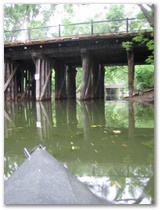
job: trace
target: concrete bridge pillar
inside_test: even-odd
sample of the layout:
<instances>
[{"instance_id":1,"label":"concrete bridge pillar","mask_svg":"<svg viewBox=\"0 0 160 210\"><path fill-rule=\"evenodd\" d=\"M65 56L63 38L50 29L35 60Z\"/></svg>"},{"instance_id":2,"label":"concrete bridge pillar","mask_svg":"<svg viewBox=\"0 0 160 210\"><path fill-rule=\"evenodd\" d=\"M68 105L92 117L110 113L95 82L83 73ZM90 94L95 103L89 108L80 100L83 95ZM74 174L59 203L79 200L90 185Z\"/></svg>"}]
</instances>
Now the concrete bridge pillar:
<instances>
[{"instance_id":1,"label":"concrete bridge pillar","mask_svg":"<svg viewBox=\"0 0 160 210\"><path fill-rule=\"evenodd\" d=\"M37 101L48 100L52 99L51 98L51 75L52 69L54 62L47 58L48 57L43 56L39 56L34 59L36 68L35 77L36 88L35 95Z\"/></svg>"},{"instance_id":2,"label":"concrete bridge pillar","mask_svg":"<svg viewBox=\"0 0 160 210\"><path fill-rule=\"evenodd\" d=\"M76 79L75 81L77 70L76 72L76 68L70 65L69 64L67 71L67 91L68 97L69 99L73 99L76 98Z\"/></svg>"},{"instance_id":3,"label":"concrete bridge pillar","mask_svg":"<svg viewBox=\"0 0 160 210\"><path fill-rule=\"evenodd\" d=\"M57 62L57 64L55 66L55 100L65 99L67 98L66 83L66 67L64 63L62 62Z\"/></svg>"}]
</instances>

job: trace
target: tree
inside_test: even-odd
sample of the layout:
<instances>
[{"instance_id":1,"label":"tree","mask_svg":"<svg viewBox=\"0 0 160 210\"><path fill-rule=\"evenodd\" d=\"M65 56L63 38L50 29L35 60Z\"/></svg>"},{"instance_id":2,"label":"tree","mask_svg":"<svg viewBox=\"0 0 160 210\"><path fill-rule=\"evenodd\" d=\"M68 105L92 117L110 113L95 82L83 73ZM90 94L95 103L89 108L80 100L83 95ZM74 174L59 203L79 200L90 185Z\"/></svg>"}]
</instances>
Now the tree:
<instances>
[{"instance_id":1,"label":"tree","mask_svg":"<svg viewBox=\"0 0 160 210\"><path fill-rule=\"evenodd\" d=\"M15 40L15 41L21 36L25 36L25 38L28 38L28 33L27 29L38 27L43 27L47 25L47 23L52 16L53 18L55 7L57 6L54 4L5 4L4 7L4 27L5 35L9 36L4 38L10 41ZM41 37L42 35L43 34L47 32L47 30L42 31L32 30L30 36L33 36L34 39ZM7 33L6 31L11 31ZM22 30L22 29L26 29L27 30Z\"/></svg>"},{"instance_id":2,"label":"tree","mask_svg":"<svg viewBox=\"0 0 160 210\"><path fill-rule=\"evenodd\" d=\"M135 42L139 43L140 44L146 44L147 48L151 51L151 55L146 59L146 63L150 64L154 64L154 35L152 32L151 36L152 38L150 39L145 37L145 34L142 30L137 36L133 38L131 42L123 42L122 45L127 51L131 49ZM152 3L151 5L149 4L145 5L139 4L138 5L141 9L142 13L139 13L137 16L137 18L141 19L145 17L148 22L153 29L154 29L154 6ZM145 8L149 8L148 10Z\"/></svg>"},{"instance_id":3,"label":"tree","mask_svg":"<svg viewBox=\"0 0 160 210\"><path fill-rule=\"evenodd\" d=\"M118 32L120 31L120 27L123 26L124 22L122 21L114 21L113 23L113 20L117 20L125 18L124 17L124 4L111 4L107 13L106 14L106 19L108 20L112 20L112 22L109 22L108 27L108 32L113 33Z\"/></svg>"},{"instance_id":4,"label":"tree","mask_svg":"<svg viewBox=\"0 0 160 210\"><path fill-rule=\"evenodd\" d=\"M154 86L154 66L152 65L142 65L140 66L136 66L135 69L135 88L138 90L144 90L149 88L153 88Z\"/></svg>"}]
</instances>

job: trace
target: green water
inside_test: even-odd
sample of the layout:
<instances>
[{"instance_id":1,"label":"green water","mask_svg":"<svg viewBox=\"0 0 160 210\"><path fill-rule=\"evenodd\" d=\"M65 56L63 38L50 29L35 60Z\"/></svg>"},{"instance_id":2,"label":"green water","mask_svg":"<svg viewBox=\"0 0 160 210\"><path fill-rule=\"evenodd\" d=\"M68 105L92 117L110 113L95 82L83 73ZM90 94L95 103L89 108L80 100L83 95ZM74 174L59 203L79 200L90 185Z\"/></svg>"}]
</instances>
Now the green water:
<instances>
[{"instance_id":1,"label":"green water","mask_svg":"<svg viewBox=\"0 0 160 210\"><path fill-rule=\"evenodd\" d=\"M4 118L4 179L6 180L18 167L25 159L22 149L26 148L30 151L34 147L40 144L45 147L47 151L63 164L76 176L82 181L88 185L93 192L101 196L118 203L134 203L149 204L154 203L154 108L147 106L142 107L135 103L130 103L123 101L91 101L83 102L68 100L70 101L36 102L27 102L5 103Z\"/></svg>"}]
</instances>

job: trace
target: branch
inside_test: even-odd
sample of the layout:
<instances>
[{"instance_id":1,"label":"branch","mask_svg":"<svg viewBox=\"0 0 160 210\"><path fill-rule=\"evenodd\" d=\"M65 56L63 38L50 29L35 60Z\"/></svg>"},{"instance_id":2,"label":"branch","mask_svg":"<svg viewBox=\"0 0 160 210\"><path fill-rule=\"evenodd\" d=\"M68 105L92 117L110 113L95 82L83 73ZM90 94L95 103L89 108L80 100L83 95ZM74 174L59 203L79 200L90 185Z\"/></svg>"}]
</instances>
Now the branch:
<instances>
[{"instance_id":1,"label":"branch","mask_svg":"<svg viewBox=\"0 0 160 210\"><path fill-rule=\"evenodd\" d=\"M145 17L149 23L152 28L154 28L154 19L145 8L142 4L138 4L138 5L143 13Z\"/></svg>"},{"instance_id":2,"label":"branch","mask_svg":"<svg viewBox=\"0 0 160 210\"><path fill-rule=\"evenodd\" d=\"M154 4L146 4L150 9L154 10Z\"/></svg>"}]
</instances>

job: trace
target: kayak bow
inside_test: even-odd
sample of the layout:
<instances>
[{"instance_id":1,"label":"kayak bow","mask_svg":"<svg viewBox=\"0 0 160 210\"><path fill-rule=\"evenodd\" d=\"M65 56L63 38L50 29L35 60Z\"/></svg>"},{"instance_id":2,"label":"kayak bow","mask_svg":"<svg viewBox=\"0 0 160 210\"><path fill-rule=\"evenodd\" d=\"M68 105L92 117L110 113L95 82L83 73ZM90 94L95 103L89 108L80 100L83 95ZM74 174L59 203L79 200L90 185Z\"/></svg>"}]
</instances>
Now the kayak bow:
<instances>
[{"instance_id":1,"label":"kayak bow","mask_svg":"<svg viewBox=\"0 0 160 210\"><path fill-rule=\"evenodd\" d=\"M27 159L11 176L4 184L4 200L5 204L80 204L101 205L112 204L112 203L102 198L97 196L91 192L87 186L81 182L73 175L60 163L52 156L41 146L38 146L32 154L28 153L26 149L23 150L27 155Z\"/></svg>"}]
</instances>

